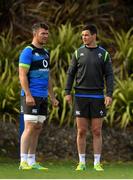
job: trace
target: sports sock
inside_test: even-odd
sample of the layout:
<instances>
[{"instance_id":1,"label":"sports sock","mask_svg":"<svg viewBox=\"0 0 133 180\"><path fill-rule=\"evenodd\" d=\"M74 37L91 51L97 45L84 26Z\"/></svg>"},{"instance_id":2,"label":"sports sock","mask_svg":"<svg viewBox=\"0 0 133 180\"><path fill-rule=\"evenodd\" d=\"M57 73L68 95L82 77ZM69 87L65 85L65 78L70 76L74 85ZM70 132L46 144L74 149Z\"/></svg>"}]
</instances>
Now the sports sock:
<instances>
[{"instance_id":1,"label":"sports sock","mask_svg":"<svg viewBox=\"0 0 133 180\"><path fill-rule=\"evenodd\" d=\"M20 155L21 161L21 162L25 162L23 161L27 162L27 160L28 154L21 153L23 154Z\"/></svg>"},{"instance_id":2,"label":"sports sock","mask_svg":"<svg viewBox=\"0 0 133 180\"><path fill-rule=\"evenodd\" d=\"M85 154L79 154L79 162L86 164L85 163Z\"/></svg>"},{"instance_id":3,"label":"sports sock","mask_svg":"<svg viewBox=\"0 0 133 180\"><path fill-rule=\"evenodd\" d=\"M30 166L34 164L36 162L35 159L35 154L28 154L28 158L27 161L29 166L30 164Z\"/></svg>"},{"instance_id":4,"label":"sports sock","mask_svg":"<svg viewBox=\"0 0 133 180\"><path fill-rule=\"evenodd\" d=\"M94 165L97 165L95 164L100 163L100 160L101 154L94 154Z\"/></svg>"}]
</instances>

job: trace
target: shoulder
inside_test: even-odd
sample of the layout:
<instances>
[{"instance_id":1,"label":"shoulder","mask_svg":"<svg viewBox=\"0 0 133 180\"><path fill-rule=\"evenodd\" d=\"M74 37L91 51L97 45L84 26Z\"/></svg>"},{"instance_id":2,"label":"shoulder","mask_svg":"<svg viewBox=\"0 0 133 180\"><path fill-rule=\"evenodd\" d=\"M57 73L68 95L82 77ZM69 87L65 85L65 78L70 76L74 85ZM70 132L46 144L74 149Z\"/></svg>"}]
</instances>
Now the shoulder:
<instances>
[{"instance_id":1,"label":"shoulder","mask_svg":"<svg viewBox=\"0 0 133 180\"><path fill-rule=\"evenodd\" d=\"M27 46L22 50L21 55L23 54L24 55L30 54L28 55L32 54L33 48L34 47L32 47L28 45L29 46Z\"/></svg>"},{"instance_id":2,"label":"shoulder","mask_svg":"<svg viewBox=\"0 0 133 180\"><path fill-rule=\"evenodd\" d=\"M20 54L19 59L19 63L31 64L29 63L31 63L32 55L33 48L30 46L26 46L22 51Z\"/></svg>"},{"instance_id":3,"label":"shoulder","mask_svg":"<svg viewBox=\"0 0 133 180\"><path fill-rule=\"evenodd\" d=\"M49 53L49 50L45 48L43 49L47 52L45 53Z\"/></svg>"},{"instance_id":4,"label":"shoulder","mask_svg":"<svg viewBox=\"0 0 133 180\"><path fill-rule=\"evenodd\" d=\"M98 46L99 50L99 52L103 55L104 59L104 63L107 59L110 59L110 55L108 51L104 48L100 46Z\"/></svg>"},{"instance_id":5,"label":"shoulder","mask_svg":"<svg viewBox=\"0 0 133 180\"><path fill-rule=\"evenodd\" d=\"M104 48L102 46L98 46L99 51L103 52L104 53L108 52L107 53L109 52Z\"/></svg>"},{"instance_id":6,"label":"shoulder","mask_svg":"<svg viewBox=\"0 0 133 180\"><path fill-rule=\"evenodd\" d=\"M48 49L44 48L45 53L49 56L50 56L50 53Z\"/></svg>"},{"instance_id":7,"label":"shoulder","mask_svg":"<svg viewBox=\"0 0 133 180\"><path fill-rule=\"evenodd\" d=\"M85 45L81 45L77 50L78 52L85 49Z\"/></svg>"},{"instance_id":8,"label":"shoulder","mask_svg":"<svg viewBox=\"0 0 133 180\"><path fill-rule=\"evenodd\" d=\"M83 51L85 49L85 45L81 45L79 48L74 51L74 54L76 58L77 60L79 56L79 52Z\"/></svg>"}]
</instances>

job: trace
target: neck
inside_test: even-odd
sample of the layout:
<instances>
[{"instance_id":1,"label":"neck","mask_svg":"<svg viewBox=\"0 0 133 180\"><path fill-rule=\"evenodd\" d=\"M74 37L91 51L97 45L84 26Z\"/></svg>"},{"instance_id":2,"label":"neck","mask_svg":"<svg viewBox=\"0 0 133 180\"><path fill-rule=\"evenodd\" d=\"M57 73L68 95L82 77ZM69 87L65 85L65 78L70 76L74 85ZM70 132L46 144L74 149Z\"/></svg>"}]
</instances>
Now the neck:
<instances>
[{"instance_id":1,"label":"neck","mask_svg":"<svg viewBox=\"0 0 133 180\"><path fill-rule=\"evenodd\" d=\"M86 45L86 47L92 48L96 48L98 46L96 45Z\"/></svg>"},{"instance_id":2,"label":"neck","mask_svg":"<svg viewBox=\"0 0 133 180\"><path fill-rule=\"evenodd\" d=\"M87 47L92 48L96 48L97 46L96 42L92 42L94 43L86 44Z\"/></svg>"},{"instance_id":3,"label":"neck","mask_svg":"<svg viewBox=\"0 0 133 180\"><path fill-rule=\"evenodd\" d=\"M86 44L87 47L92 48L96 48L97 46L97 45L96 41L93 41L88 44Z\"/></svg>"},{"instance_id":4,"label":"neck","mask_svg":"<svg viewBox=\"0 0 133 180\"><path fill-rule=\"evenodd\" d=\"M35 47L39 48L43 48L43 44L37 43L37 42L33 40L32 43Z\"/></svg>"}]
</instances>

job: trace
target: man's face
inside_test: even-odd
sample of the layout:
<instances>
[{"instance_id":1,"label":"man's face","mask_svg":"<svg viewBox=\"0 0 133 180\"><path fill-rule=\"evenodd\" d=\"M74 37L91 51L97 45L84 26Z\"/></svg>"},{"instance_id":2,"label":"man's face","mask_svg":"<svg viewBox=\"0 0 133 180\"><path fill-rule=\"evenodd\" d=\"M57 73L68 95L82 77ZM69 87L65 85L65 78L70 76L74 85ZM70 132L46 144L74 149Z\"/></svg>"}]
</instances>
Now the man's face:
<instances>
[{"instance_id":1,"label":"man's face","mask_svg":"<svg viewBox=\"0 0 133 180\"><path fill-rule=\"evenodd\" d=\"M36 31L34 34L34 38L36 39L37 43L42 44L40 45L46 44L46 43L48 39L48 30L42 29L44 28L40 28L37 30Z\"/></svg>"},{"instance_id":2,"label":"man's face","mask_svg":"<svg viewBox=\"0 0 133 180\"><path fill-rule=\"evenodd\" d=\"M96 40L96 34L91 35L90 31L89 30L85 30L83 31L82 32L82 38L83 44L88 45L92 45Z\"/></svg>"}]
</instances>

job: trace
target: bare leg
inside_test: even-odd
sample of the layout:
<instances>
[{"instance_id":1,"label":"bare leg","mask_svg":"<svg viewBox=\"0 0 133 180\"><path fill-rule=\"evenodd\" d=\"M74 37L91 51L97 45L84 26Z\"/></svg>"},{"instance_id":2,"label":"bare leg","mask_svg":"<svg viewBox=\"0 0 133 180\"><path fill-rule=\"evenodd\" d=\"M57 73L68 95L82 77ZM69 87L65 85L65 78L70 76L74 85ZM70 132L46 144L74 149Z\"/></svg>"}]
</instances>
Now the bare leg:
<instances>
[{"instance_id":1,"label":"bare leg","mask_svg":"<svg viewBox=\"0 0 133 180\"><path fill-rule=\"evenodd\" d=\"M100 165L99 167L100 164L100 162L102 147L102 123L103 123L102 119L98 118L94 118L93 120L92 118L92 125L93 141L94 157L94 166L97 171L103 171L103 169Z\"/></svg>"},{"instance_id":2,"label":"bare leg","mask_svg":"<svg viewBox=\"0 0 133 180\"><path fill-rule=\"evenodd\" d=\"M92 121L92 126L93 140L93 144L94 154L101 154L102 148L102 126L103 120L99 118L93 118Z\"/></svg>"},{"instance_id":3,"label":"bare leg","mask_svg":"<svg viewBox=\"0 0 133 180\"><path fill-rule=\"evenodd\" d=\"M28 152L28 154L35 154L36 153L37 143L38 145L38 140L40 133L42 129L42 123L37 123L35 126L34 131L32 137L32 141L30 142L30 146Z\"/></svg>"},{"instance_id":4,"label":"bare leg","mask_svg":"<svg viewBox=\"0 0 133 180\"><path fill-rule=\"evenodd\" d=\"M21 155L23 153L24 154L28 154L29 147L32 140L32 136L34 129L34 124L36 124L28 121L25 121L25 128L21 137L21 145L20 150L21 148Z\"/></svg>"},{"instance_id":5,"label":"bare leg","mask_svg":"<svg viewBox=\"0 0 133 180\"><path fill-rule=\"evenodd\" d=\"M86 145L86 136L88 128L88 119L86 118L76 118L77 126L77 146L79 157L79 162L85 163L85 159Z\"/></svg>"},{"instance_id":6,"label":"bare leg","mask_svg":"<svg viewBox=\"0 0 133 180\"><path fill-rule=\"evenodd\" d=\"M29 146L28 153L28 159L27 160L29 165L31 165L35 164L36 160L36 150L38 142L38 138L42 128L42 123L35 123L33 135L32 133L32 139Z\"/></svg>"}]
</instances>

